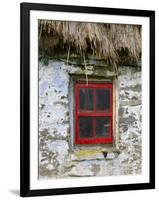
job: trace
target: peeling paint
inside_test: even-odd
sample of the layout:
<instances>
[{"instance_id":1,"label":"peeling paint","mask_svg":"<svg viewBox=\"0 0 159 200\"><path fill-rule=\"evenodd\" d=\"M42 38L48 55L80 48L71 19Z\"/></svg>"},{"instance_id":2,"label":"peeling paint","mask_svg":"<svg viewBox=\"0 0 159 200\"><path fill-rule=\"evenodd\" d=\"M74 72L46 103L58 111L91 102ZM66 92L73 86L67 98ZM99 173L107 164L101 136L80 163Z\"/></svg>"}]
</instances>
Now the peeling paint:
<instances>
[{"instance_id":1,"label":"peeling paint","mask_svg":"<svg viewBox=\"0 0 159 200\"><path fill-rule=\"evenodd\" d=\"M141 167L142 147L142 98L141 75L141 68L119 66L118 87L118 99L119 109L117 113L118 121L118 136L119 134L118 145L119 149L116 150L105 146L91 147L74 148L74 130L72 125L73 121L73 118L70 114L73 108L69 103L73 103L73 97L70 97L70 75L81 75L85 78L85 70L83 66L75 66L71 65L67 66L62 61L49 61L48 66L45 66L41 63L39 63L39 178L47 178L72 177L99 176L110 176L121 175L140 174L142 171ZM113 78L115 75L111 68L107 66L101 67L90 65L88 68L88 77L94 76L100 80L104 78ZM106 152L105 157L102 151Z\"/></svg>"}]
</instances>

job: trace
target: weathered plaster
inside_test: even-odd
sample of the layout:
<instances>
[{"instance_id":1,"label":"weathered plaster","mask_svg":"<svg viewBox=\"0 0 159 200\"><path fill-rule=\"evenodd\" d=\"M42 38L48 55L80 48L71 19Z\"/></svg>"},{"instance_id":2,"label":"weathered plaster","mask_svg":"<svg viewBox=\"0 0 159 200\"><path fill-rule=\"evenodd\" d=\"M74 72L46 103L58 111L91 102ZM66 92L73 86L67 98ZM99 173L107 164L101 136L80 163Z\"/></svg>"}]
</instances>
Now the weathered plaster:
<instances>
[{"instance_id":1,"label":"weathered plaster","mask_svg":"<svg viewBox=\"0 0 159 200\"><path fill-rule=\"evenodd\" d=\"M73 107L73 84L72 77L77 77L79 76L85 78L85 70L83 66L67 66L61 61L49 61L48 67L42 64L44 63L39 63L39 178L48 177L88 176L105 175L120 175L137 174L141 173L141 162L142 128L142 107L141 103L142 99L141 74L141 68L129 67L125 67L123 66L119 68L119 75L115 83L115 100L116 98L115 106L116 108L114 124L116 128L115 132L118 133L115 137L115 146L108 145L80 146L74 145ZM107 66L105 67L90 65L87 70L89 79L102 80L112 80L115 75L111 68Z\"/></svg>"}]
</instances>

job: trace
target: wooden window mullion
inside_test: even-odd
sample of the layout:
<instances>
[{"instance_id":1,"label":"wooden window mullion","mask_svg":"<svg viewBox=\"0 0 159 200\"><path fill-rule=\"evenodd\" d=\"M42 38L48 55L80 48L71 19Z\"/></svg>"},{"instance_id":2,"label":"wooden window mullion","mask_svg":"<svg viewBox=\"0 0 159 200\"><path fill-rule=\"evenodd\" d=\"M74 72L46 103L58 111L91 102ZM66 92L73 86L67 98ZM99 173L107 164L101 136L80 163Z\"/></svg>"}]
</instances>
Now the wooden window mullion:
<instances>
[{"instance_id":1,"label":"wooden window mullion","mask_svg":"<svg viewBox=\"0 0 159 200\"><path fill-rule=\"evenodd\" d=\"M75 102L76 107L75 109L76 117L75 121L76 125L76 140L75 138L76 144L92 144L107 143L111 143L113 138L112 137L112 133L113 127L112 129L113 121L112 123L113 117L112 118L113 112L113 110L112 105L113 107L112 90L112 84L108 83L101 83L103 84L97 83L97 84L95 83L91 84L91 83L88 85L76 83L75 90ZM80 88L84 89L85 88L89 88L93 89L93 110L89 111L85 110L80 111L79 106L79 92ZM108 89L110 93L110 104L109 113L108 113L104 111L97 111L96 102L96 92L99 88L102 89ZM80 138L79 127L79 117L92 117L92 129L93 137L91 138ZM103 137L105 138L100 137L96 137L96 118L99 117L110 117L109 130L109 137ZM86 108L89 107L88 102L88 96L86 96L86 100L85 105L86 103Z\"/></svg>"},{"instance_id":2,"label":"wooden window mullion","mask_svg":"<svg viewBox=\"0 0 159 200\"><path fill-rule=\"evenodd\" d=\"M96 112L96 88L94 88L93 91L93 110L95 114ZM96 119L97 118L93 117L93 137L96 137Z\"/></svg>"}]
</instances>

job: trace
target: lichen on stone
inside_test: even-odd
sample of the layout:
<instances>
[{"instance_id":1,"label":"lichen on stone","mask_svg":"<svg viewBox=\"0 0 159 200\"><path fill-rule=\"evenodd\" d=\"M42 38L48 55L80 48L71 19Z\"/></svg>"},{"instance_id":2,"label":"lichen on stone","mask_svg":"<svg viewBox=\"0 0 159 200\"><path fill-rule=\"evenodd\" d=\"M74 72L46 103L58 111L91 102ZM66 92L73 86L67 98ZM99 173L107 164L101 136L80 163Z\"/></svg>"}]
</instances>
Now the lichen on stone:
<instances>
[{"instance_id":1,"label":"lichen on stone","mask_svg":"<svg viewBox=\"0 0 159 200\"><path fill-rule=\"evenodd\" d=\"M142 171L142 123L142 98L141 75L141 68L130 67L126 66L119 67L118 86L117 85L118 97L118 110L116 114L118 121L118 125L117 129L118 135L118 150L111 148L106 145L102 146L85 148L76 147L74 143L74 129L70 126L75 121L71 117L71 113L73 113L73 103L70 99L70 76L75 75L85 78L85 71L83 66L66 65L64 62L50 59L47 66L40 62L39 65L39 177L42 178L46 177L49 178L69 177L102 176L128 175L135 174L140 174ZM93 63L88 66L88 78L94 77L99 80L114 78L115 74L108 66L102 67L93 65ZM102 152L106 152L105 156Z\"/></svg>"}]
</instances>

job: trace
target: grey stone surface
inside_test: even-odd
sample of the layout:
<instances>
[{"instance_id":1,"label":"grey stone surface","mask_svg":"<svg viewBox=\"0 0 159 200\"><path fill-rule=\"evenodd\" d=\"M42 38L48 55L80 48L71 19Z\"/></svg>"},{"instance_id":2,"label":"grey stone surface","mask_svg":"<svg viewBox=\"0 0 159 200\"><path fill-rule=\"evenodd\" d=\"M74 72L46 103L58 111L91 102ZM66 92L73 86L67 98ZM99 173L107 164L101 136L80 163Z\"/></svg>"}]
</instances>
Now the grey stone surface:
<instances>
[{"instance_id":1,"label":"grey stone surface","mask_svg":"<svg viewBox=\"0 0 159 200\"><path fill-rule=\"evenodd\" d=\"M74 132L72 127L73 119L70 114L73 108L70 105L70 95L69 91L70 83L70 75L85 75L85 70L83 66L66 66L62 61L50 61L47 67L40 63L39 64L39 174L40 178L46 178L76 176L100 176L104 175L109 176L119 175L140 174L142 171L141 167L142 143L142 103L141 69L133 67L125 67L123 66L119 68L118 85L117 89L118 91L118 106L119 108L117 113L118 123L118 144L119 150L118 152L108 149L109 150L105 158L100 150L100 146L98 146L98 150L96 154L83 153L79 157L77 153L81 149L75 148L73 144L74 136ZM102 77L109 78L114 76L114 73L107 67L102 67L88 66L88 74L99 78ZM92 148L94 151L95 147Z\"/></svg>"}]
</instances>

